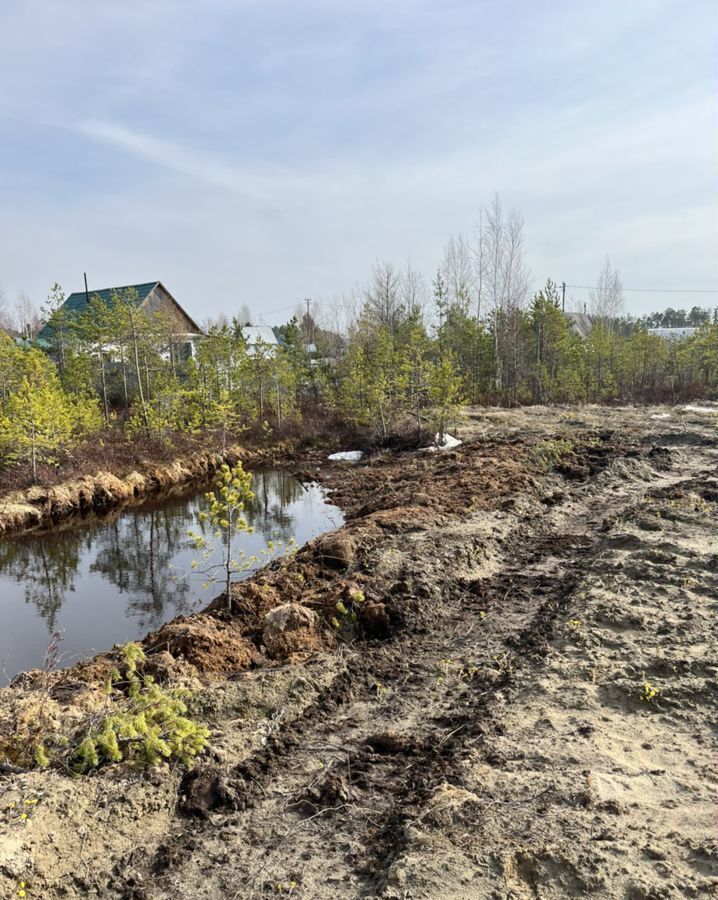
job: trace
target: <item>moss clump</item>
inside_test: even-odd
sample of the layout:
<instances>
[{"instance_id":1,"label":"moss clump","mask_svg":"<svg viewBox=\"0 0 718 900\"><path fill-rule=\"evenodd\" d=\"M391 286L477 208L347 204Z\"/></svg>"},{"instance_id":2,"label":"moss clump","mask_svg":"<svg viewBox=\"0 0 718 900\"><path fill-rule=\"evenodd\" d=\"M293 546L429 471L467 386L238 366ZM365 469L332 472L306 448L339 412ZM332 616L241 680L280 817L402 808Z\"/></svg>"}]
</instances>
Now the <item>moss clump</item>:
<instances>
[{"instance_id":1,"label":"moss clump","mask_svg":"<svg viewBox=\"0 0 718 900\"><path fill-rule=\"evenodd\" d=\"M548 439L539 442L533 447L532 454L535 462L542 468L548 471L558 464L563 458L572 452L573 448L572 444L568 441L563 439Z\"/></svg>"}]
</instances>

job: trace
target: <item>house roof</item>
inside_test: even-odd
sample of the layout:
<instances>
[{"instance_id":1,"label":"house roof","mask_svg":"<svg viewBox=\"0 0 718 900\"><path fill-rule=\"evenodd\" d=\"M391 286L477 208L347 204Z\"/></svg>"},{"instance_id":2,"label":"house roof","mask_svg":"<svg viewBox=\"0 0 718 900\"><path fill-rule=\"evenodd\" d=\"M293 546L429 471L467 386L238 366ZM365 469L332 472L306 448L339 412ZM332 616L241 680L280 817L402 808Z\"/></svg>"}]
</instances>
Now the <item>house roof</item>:
<instances>
[{"instance_id":1,"label":"house roof","mask_svg":"<svg viewBox=\"0 0 718 900\"><path fill-rule=\"evenodd\" d=\"M4 334L8 337L15 341L21 340L23 337L21 333L15 329L10 327L4 327L0 326L0 334Z\"/></svg>"},{"instance_id":2,"label":"house roof","mask_svg":"<svg viewBox=\"0 0 718 900\"><path fill-rule=\"evenodd\" d=\"M251 346L261 342L270 346L278 346L278 341L273 329L269 326L244 326L241 330L246 343Z\"/></svg>"},{"instance_id":3,"label":"house roof","mask_svg":"<svg viewBox=\"0 0 718 900\"><path fill-rule=\"evenodd\" d=\"M665 327L649 328L647 333L671 341L676 341L685 339L690 337L699 330L697 327L687 326L681 327L678 326L674 327Z\"/></svg>"},{"instance_id":4,"label":"house roof","mask_svg":"<svg viewBox=\"0 0 718 900\"><path fill-rule=\"evenodd\" d=\"M593 323L591 317L585 313L569 311L566 311L564 314L568 322L570 330L585 340L590 335Z\"/></svg>"},{"instance_id":5,"label":"house roof","mask_svg":"<svg viewBox=\"0 0 718 900\"><path fill-rule=\"evenodd\" d=\"M153 290L160 282L155 280L154 282L88 291L90 300L97 297L106 305L110 306L113 301L113 295L133 290L136 294L135 306L139 307ZM86 308L88 294L82 291L70 294L65 300L64 309L79 314Z\"/></svg>"},{"instance_id":6,"label":"house roof","mask_svg":"<svg viewBox=\"0 0 718 900\"><path fill-rule=\"evenodd\" d=\"M88 295L90 301L96 297L108 307L112 306L114 296L129 291L133 292L132 302L139 309L155 288L162 287L186 318L197 329L197 333L201 333L201 329L180 305L159 280L145 283L113 287L97 290L74 292L67 297L62 308L74 316L83 313L88 305ZM38 342L47 347L52 339L53 328L47 323L38 334Z\"/></svg>"}]
</instances>

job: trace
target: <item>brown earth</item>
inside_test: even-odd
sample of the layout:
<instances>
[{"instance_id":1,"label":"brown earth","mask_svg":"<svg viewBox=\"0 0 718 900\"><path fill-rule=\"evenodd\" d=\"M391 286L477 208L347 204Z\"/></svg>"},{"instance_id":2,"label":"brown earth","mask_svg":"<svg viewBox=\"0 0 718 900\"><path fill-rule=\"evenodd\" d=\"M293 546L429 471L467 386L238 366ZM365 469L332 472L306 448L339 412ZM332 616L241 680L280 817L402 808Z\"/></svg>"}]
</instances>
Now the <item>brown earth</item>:
<instances>
[{"instance_id":1,"label":"brown earth","mask_svg":"<svg viewBox=\"0 0 718 900\"><path fill-rule=\"evenodd\" d=\"M36 897L181 898L548 898L593 896L638 899L708 896L718 888L715 860L715 651L710 631L716 588L714 416L663 409L588 409L473 410L461 432L465 445L445 453L380 452L357 466L303 459L302 474L320 477L347 514L347 525L234 588L231 614L221 597L202 615L175 620L145 640L149 670L159 679L196 688L192 710L212 727L211 746L190 772L163 766L141 774L121 764L81 779L56 771L9 774L0 779L0 895ZM31 723L40 703L53 728L78 721L96 709L113 653L61 673L28 674L0 694L0 743Z\"/></svg>"}]
</instances>

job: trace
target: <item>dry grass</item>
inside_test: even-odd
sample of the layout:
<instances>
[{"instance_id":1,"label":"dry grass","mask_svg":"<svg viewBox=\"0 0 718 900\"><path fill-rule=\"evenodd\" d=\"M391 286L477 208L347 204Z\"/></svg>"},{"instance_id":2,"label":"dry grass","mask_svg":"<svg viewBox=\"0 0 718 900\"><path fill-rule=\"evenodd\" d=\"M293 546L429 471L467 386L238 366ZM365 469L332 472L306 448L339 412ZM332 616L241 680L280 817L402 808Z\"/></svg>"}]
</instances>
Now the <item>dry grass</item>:
<instances>
[{"instance_id":1,"label":"dry grass","mask_svg":"<svg viewBox=\"0 0 718 900\"><path fill-rule=\"evenodd\" d=\"M0 471L0 534L26 530L91 510L105 511L115 505L181 484L211 477L223 460L233 465L237 461L253 463L310 449L353 440L357 435L352 427L332 417L309 412L300 422L291 422L281 432L275 431L269 436L259 428L244 430L233 438L243 444L233 443L223 453L219 450L221 435L210 433L195 435L175 434L163 441L148 439L127 440L120 428L108 431L76 448L63 459L60 466L41 465L38 469L38 484L33 485L29 466L16 466Z\"/></svg>"},{"instance_id":2,"label":"dry grass","mask_svg":"<svg viewBox=\"0 0 718 900\"><path fill-rule=\"evenodd\" d=\"M42 515L40 511L29 503L10 497L0 503L0 534L9 531L15 531L24 530L39 525L42 519Z\"/></svg>"},{"instance_id":3,"label":"dry grass","mask_svg":"<svg viewBox=\"0 0 718 900\"><path fill-rule=\"evenodd\" d=\"M224 459L232 463L238 460L258 461L274 453L289 449L287 443L264 449L233 446L223 455L214 451L192 454L185 458L173 460L165 464L151 464L144 473L133 469L125 476L119 476L109 471L101 470L93 475L87 475L49 487L34 486L24 491L13 492L0 499L0 534L28 530L50 522L55 522L79 512L86 512L90 510L105 511L119 504L179 485L211 476Z\"/></svg>"}]
</instances>

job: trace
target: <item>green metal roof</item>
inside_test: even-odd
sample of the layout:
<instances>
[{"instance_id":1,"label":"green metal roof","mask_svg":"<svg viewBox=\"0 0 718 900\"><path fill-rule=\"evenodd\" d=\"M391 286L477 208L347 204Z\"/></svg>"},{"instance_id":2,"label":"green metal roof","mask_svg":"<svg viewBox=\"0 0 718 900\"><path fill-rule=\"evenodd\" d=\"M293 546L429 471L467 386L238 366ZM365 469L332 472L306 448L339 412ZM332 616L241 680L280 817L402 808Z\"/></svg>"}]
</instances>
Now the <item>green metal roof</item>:
<instances>
[{"instance_id":1,"label":"green metal roof","mask_svg":"<svg viewBox=\"0 0 718 900\"><path fill-rule=\"evenodd\" d=\"M111 306L113 301L113 295L122 293L130 290L136 292L136 307L140 306L151 292L159 284L159 280L149 283L121 286L97 290L90 290L87 295L85 291L74 292L67 297L63 305L62 309L70 312L74 315L80 315L86 308L88 304L87 296L91 300L97 296L106 306ZM38 334L37 341L52 341L52 327L46 324Z\"/></svg>"},{"instance_id":2,"label":"green metal roof","mask_svg":"<svg viewBox=\"0 0 718 900\"><path fill-rule=\"evenodd\" d=\"M155 282L88 291L90 300L97 297L109 307L112 303L113 294L120 294L130 290L136 292L137 298L136 306L141 305L150 293L160 282ZM63 308L79 314L87 307L87 294L82 291L70 294L66 299Z\"/></svg>"}]
</instances>

